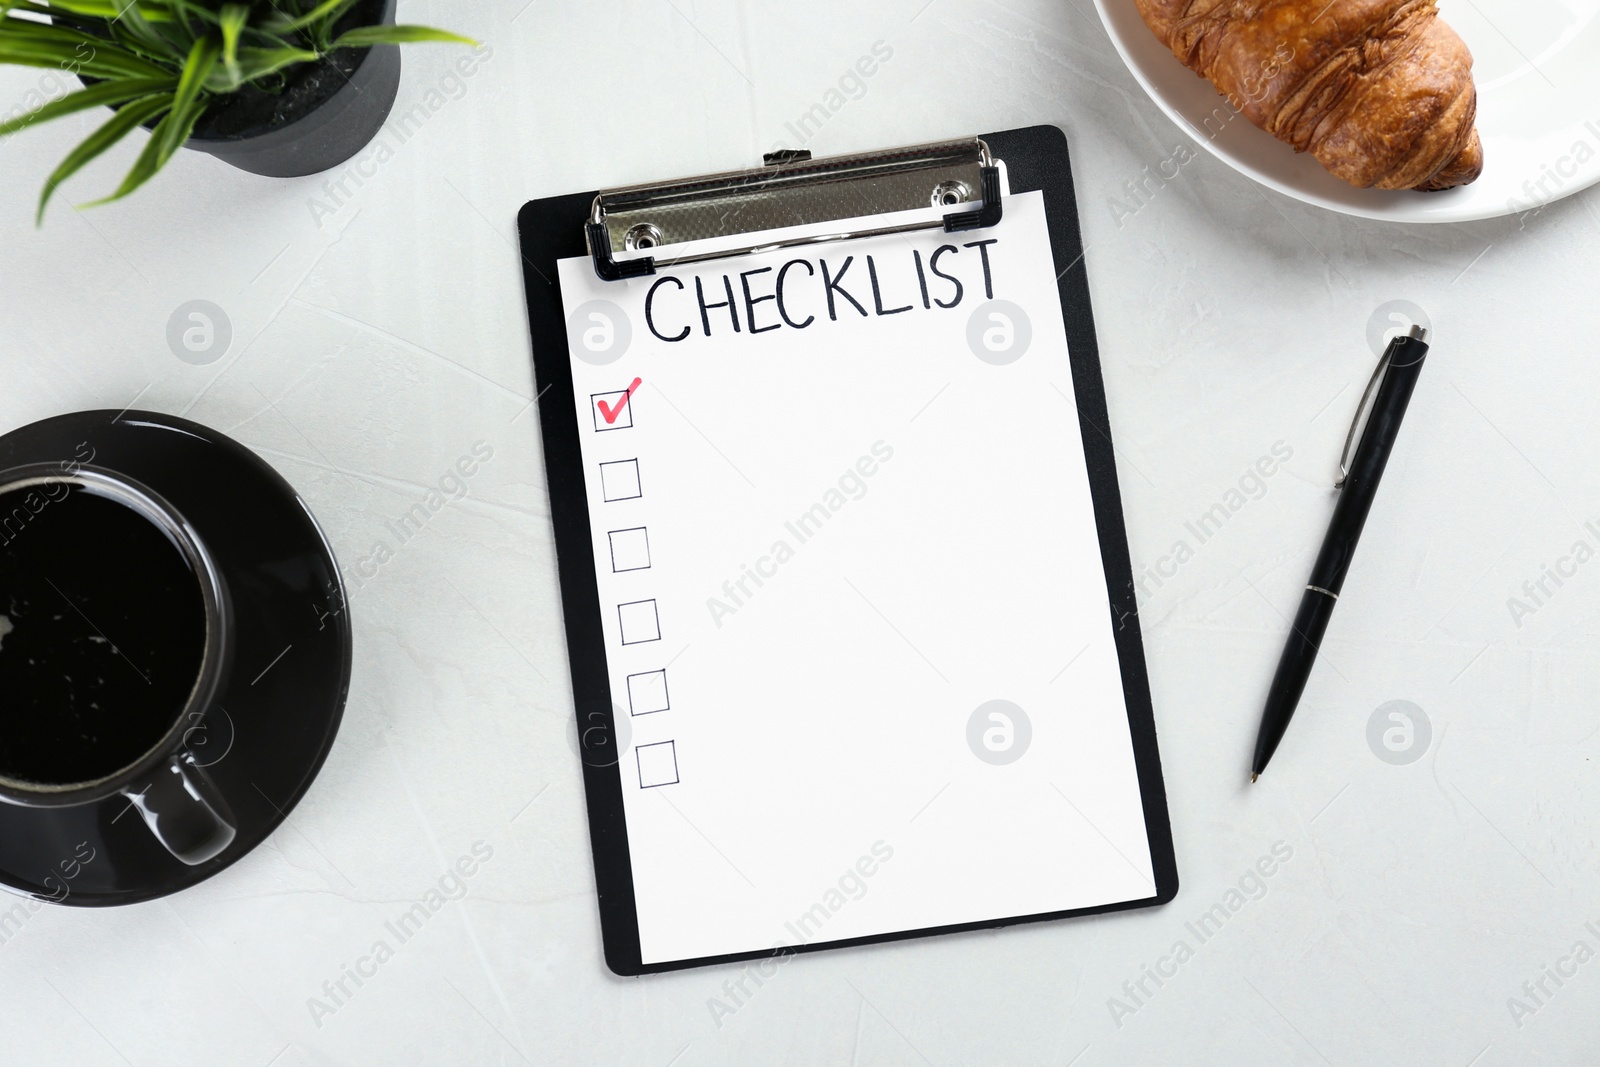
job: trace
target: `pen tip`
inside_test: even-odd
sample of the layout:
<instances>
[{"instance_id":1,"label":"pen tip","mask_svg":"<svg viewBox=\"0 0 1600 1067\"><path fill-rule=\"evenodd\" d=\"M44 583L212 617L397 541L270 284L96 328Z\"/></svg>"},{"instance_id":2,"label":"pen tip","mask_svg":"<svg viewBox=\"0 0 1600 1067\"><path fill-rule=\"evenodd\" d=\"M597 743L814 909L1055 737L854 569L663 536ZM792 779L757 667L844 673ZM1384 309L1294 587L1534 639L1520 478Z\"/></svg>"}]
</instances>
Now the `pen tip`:
<instances>
[{"instance_id":1,"label":"pen tip","mask_svg":"<svg viewBox=\"0 0 1600 1067\"><path fill-rule=\"evenodd\" d=\"M1250 779L1253 784L1259 779L1259 773L1252 773Z\"/></svg>"}]
</instances>

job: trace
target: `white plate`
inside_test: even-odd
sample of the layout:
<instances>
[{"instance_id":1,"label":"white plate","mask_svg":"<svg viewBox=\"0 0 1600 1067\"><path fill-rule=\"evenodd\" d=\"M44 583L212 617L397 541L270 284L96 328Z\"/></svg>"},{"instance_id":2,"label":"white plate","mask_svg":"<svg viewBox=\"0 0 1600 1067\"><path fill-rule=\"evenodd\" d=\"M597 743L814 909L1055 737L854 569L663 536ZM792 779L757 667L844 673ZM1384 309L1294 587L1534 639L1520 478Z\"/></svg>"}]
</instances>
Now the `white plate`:
<instances>
[{"instance_id":1,"label":"white plate","mask_svg":"<svg viewBox=\"0 0 1600 1067\"><path fill-rule=\"evenodd\" d=\"M1337 211L1370 218L1409 222L1460 222L1531 211L1600 181L1600 0L1440 0L1441 14L1464 39L1473 53L1479 98L1478 125L1485 152L1485 171L1474 184L1436 193L1359 190L1326 172L1309 154L1299 154L1233 112L1209 83L1183 66L1143 23L1133 0L1095 0L1104 24L1130 69L1160 107L1203 146L1246 175L1286 195Z\"/></svg>"}]
</instances>

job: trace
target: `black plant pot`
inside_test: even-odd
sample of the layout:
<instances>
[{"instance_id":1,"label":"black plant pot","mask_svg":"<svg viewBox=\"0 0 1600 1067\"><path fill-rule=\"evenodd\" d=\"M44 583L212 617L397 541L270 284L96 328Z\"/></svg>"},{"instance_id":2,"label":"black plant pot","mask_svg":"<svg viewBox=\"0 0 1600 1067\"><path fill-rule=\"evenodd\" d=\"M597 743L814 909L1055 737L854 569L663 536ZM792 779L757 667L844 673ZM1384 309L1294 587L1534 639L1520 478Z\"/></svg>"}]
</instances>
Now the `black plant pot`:
<instances>
[{"instance_id":1,"label":"black plant pot","mask_svg":"<svg viewBox=\"0 0 1600 1067\"><path fill-rule=\"evenodd\" d=\"M203 116L184 147L207 153L247 172L274 177L298 177L329 170L358 154L379 133L397 98L401 72L400 48L393 44L337 53L321 62L291 69L289 84L282 93L271 95L252 89L224 98ZM368 0L356 6L346 21L350 25L395 24L396 0Z\"/></svg>"}]
</instances>

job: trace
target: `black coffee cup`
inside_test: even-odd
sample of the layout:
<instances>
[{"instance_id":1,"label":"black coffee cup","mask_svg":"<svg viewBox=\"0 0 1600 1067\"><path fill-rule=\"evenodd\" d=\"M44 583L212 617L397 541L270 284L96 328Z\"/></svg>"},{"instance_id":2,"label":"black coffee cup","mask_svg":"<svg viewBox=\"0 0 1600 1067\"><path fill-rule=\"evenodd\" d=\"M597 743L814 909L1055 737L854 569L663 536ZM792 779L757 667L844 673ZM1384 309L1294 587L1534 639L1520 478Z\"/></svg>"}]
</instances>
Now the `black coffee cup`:
<instances>
[{"instance_id":1,"label":"black coffee cup","mask_svg":"<svg viewBox=\"0 0 1600 1067\"><path fill-rule=\"evenodd\" d=\"M237 822L209 777L185 745L213 707L231 668L233 623L228 589L205 545L182 515L158 494L130 477L73 463L16 467L0 472L0 802L32 808L65 808L94 804L120 793L128 799L163 846L182 863L197 867L221 854L235 840Z\"/></svg>"}]
</instances>

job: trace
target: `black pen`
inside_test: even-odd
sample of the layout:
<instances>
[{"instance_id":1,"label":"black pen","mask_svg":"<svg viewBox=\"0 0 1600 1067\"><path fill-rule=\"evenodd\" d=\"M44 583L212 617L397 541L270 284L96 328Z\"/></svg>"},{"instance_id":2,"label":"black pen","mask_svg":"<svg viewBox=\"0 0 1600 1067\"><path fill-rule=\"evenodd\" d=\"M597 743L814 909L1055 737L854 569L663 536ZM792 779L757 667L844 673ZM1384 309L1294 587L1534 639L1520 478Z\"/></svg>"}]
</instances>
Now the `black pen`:
<instances>
[{"instance_id":1,"label":"black pen","mask_svg":"<svg viewBox=\"0 0 1600 1067\"><path fill-rule=\"evenodd\" d=\"M1407 334L1395 338L1386 349L1364 393L1341 459L1342 477L1337 484L1340 493L1329 528L1304 593L1268 695L1253 757L1251 781L1257 780L1281 742L1311 672L1363 528L1429 348L1426 328L1413 325ZM1377 393L1353 457L1350 452L1361 414L1376 385Z\"/></svg>"}]
</instances>

